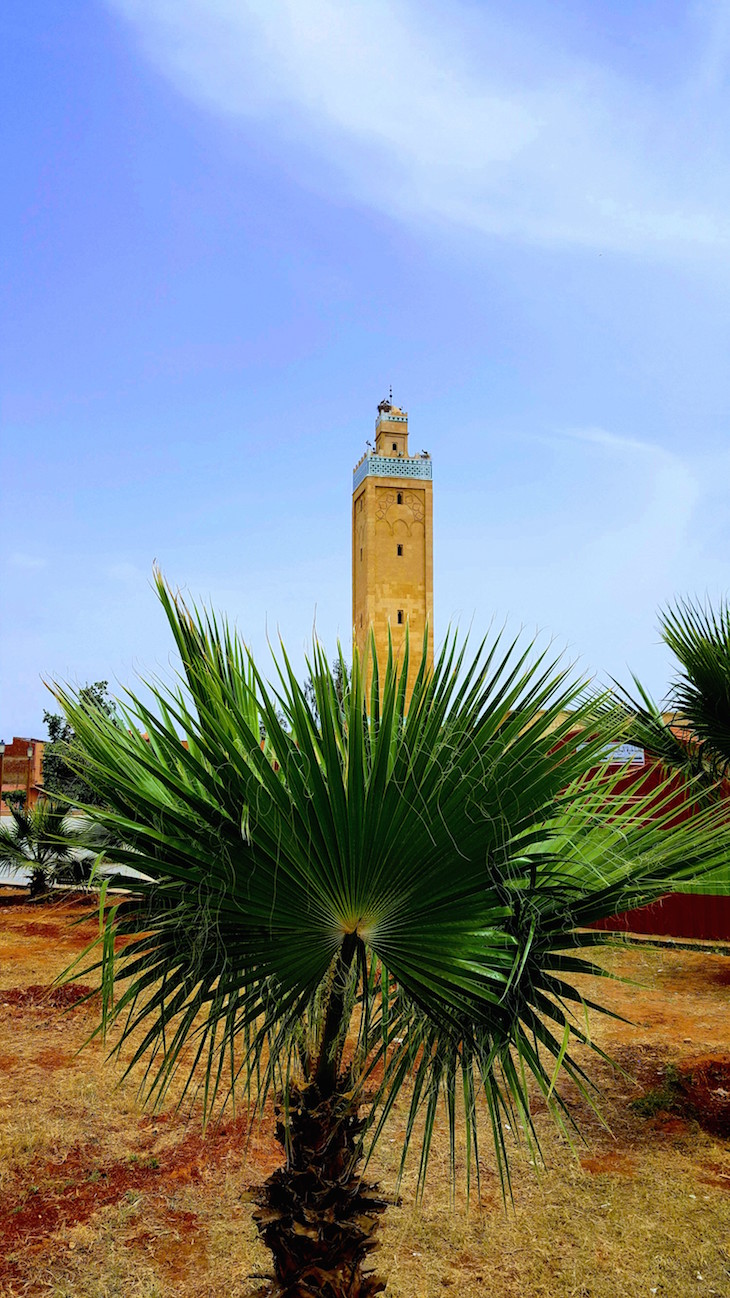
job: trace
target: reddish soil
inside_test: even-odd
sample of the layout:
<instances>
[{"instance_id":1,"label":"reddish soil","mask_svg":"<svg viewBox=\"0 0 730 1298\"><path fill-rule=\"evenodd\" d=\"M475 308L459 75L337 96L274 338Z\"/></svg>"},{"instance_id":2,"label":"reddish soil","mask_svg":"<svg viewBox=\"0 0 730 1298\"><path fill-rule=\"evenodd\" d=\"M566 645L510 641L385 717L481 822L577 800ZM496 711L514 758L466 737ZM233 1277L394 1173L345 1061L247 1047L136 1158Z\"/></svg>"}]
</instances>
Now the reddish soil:
<instances>
[{"instance_id":1,"label":"reddish soil","mask_svg":"<svg viewBox=\"0 0 730 1298\"><path fill-rule=\"evenodd\" d=\"M704 1164L700 1175L698 1178L701 1184L705 1184L725 1191L730 1193L730 1171L724 1165L710 1162Z\"/></svg>"},{"instance_id":2,"label":"reddish soil","mask_svg":"<svg viewBox=\"0 0 730 1298\"><path fill-rule=\"evenodd\" d=\"M648 1127L659 1136L678 1142L690 1133L690 1123L685 1119L666 1111L660 1111L652 1118L648 1120Z\"/></svg>"},{"instance_id":3,"label":"reddish soil","mask_svg":"<svg viewBox=\"0 0 730 1298\"><path fill-rule=\"evenodd\" d=\"M121 1071L105 1061L106 1049L98 1043L78 1052L99 1022L99 999L88 982L53 983L84 947L98 935L98 918L78 923L79 912L89 912L89 899L25 905L18 895L0 890L0 985L0 1021L0 1141L9 1140L10 1164L0 1165L0 1295L37 1292L28 1277L40 1274L50 1256L59 1255L61 1268L71 1232L131 1204L145 1203L138 1223L132 1214L125 1236L142 1257L153 1260L171 1286L205 1262L205 1231L196 1213L174 1201L190 1186L220 1182L246 1162L241 1188L253 1177L256 1185L280 1163L281 1148L255 1131L249 1136L243 1118L210 1124L204 1135L198 1110L189 1120L175 1112L143 1113L128 1099L120 1118L114 1088ZM21 1142L16 1157L13 1152L18 1130Z\"/></svg>"},{"instance_id":4,"label":"reddish soil","mask_svg":"<svg viewBox=\"0 0 730 1298\"><path fill-rule=\"evenodd\" d=\"M245 1131L240 1123L232 1123L213 1129L205 1138L200 1131L188 1132L174 1148L156 1157L151 1154L98 1167L98 1149L95 1144L80 1145L67 1150L61 1160L32 1160L26 1165L31 1187L15 1204L9 1200L5 1207L6 1219L2 1224L2 1243L9 1253L19 1241L26 1248L32 1245L35 1239L45 1237L69 1225L81 1223L103 1206L117 1203L127 1193L159 1188L161 1183L201 1180L201 1166L203 1159L207 1168L216 1167L230 1158L239 1159L244 1143ZM42 1197L32 1189L40 1181L44 1187ZM154 1134L146 1143L149 1150L155 1149ZM150 1130L149 1125L143 1121L141 1128Z\"/></svg>"},{"instance_id":5,"label":"reddish soil","mask_svg":"<svg viewBox=\"0 0 730 1298\"><path fill-rule=\"evenodd\" d=\"M5 989L0 989L0 1006L8 1006L28 1008L40 1008L67 1009L76 1007L86 998L94 995L94 989L88 985L72 983L57 986L35 985Z\"/></svg>"},{"instance_id":6,"label":"reddish soil","mask_svg":"<svg viewBox=\"0 0 730 1298\"><path fill-rule=\"evenodd\" d=\"M620 1153L608 1152L592 1157L581 1157L580 1162L582 1168L594 1175L608 1174L634 1177L637 1167L636 1160Z\"/></svg>"},{"instance_id":7,"label":"reddish soil","mask_svg":"<svg viewBox=\"0 0 730 1298\"><path fill-rule=\"evenodd\" d=\"M725 1138L730 1138L730 1054L705 1056L681 1061L677 1067L681 1082L681 1086L689 1114L696 1117L702 1127L713 1134Z\"/></svg>"}]
</instances>

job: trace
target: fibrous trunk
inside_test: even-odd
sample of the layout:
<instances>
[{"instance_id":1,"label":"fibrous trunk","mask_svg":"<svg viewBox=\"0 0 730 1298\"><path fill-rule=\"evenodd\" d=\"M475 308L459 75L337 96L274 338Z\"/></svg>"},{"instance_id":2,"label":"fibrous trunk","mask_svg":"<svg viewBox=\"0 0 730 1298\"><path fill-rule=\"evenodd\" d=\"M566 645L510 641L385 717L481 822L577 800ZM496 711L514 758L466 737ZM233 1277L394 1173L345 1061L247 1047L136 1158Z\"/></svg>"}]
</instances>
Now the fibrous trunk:
<instances>
[{"instance_id":1,"label":"fibrous trunk","mask_svg":"<svg viewBox=\"0 0 730 1298\"><path fill-rule=\"evenodd\" d=\"M375 1194L376 1187L363 1183L357 1174L358 1141L364 1125L355 1112L344 1110L336 1095L323 1101L315 1084L300 1090L292 1086L289 1095L288 1143L283 1122L277 1124L277 1138L287 1151L287 1163L266 1180L254 1217L261 1237L273 1254L275 1278L273 1285L260 1291L260 1298L368 1298L383 1291L385 1284L363 1265L377 1244L374 1237L379 1217L387 1204Z\"/></svg>"},{"instance_id":2,"label":"fibrous trunk","mask_svg":"<svg viewBox=\"0 0 730 1298\"><path fill-rule=\"evenodd\" d=\"M29 896L32 898L45 894L48 890L48 886L46 876L44 871L40 869L32 869L29 882Z\"/></svg>"}]
</instances>

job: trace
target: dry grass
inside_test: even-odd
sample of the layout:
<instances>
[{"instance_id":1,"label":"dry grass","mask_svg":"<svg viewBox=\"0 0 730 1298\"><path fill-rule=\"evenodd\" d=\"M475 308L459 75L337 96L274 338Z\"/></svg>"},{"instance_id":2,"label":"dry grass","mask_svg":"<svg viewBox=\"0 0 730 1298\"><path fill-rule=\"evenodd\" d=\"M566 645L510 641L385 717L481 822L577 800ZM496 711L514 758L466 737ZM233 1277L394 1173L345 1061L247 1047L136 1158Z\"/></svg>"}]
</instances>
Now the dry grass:
<instances>
[{"instance_id":1,"label":"dry grass","mask_svg":"<svg viewBox=\"0 0 730 1298\"><path fill-rule=\"evenodd\" d=\"M169 1112L154 1119L139 1107L132 1081L115 1088L118 1075L97 1043L75 1054L95 1022L93 1006L80 1006L63 1015L46 1001L15 1003L1 989L48 983L92 932L68 931L68 908L3 907L0 895L0 1181L5 1252L0 1248L0 1296L65 1298L245 1298L268 1267L251 1221L251 1195L280 1157L268 1126L255 1133L245 1160L241 1118L201 1135L199 1124ZM648 1121L630 1108L630 1100L657 1079L657 1069L670 1060L726 1048L730 1035L730 959L683 951L620 948L604 957L615 969L645 983L645 990L602 984L601 992L619 1011L631 1013L635 1026L597 1023L595 1036L639 1076L638 1087L606 1067L599 1073L612 1135L577 1105L588 1143L575 1156L542 1119L547 1169L537 1177L524 1149L514 1156L515 1207L505 1213L485 1133L481 1201L449 1200L447 1142L438 1139L422 1206L413 1207L415 1168L406 1171L402 1204L386 1214L378 1262L388 1279L388 1298L432 1298L447 1294L499 1298L632 1298L656 1293L664 1298L730 1294L730 1145L675 1117ZM403 1117L401 1108L373 1161L372 1171L387 1192L394 1187Z\"/></svg>"}]
</instances>

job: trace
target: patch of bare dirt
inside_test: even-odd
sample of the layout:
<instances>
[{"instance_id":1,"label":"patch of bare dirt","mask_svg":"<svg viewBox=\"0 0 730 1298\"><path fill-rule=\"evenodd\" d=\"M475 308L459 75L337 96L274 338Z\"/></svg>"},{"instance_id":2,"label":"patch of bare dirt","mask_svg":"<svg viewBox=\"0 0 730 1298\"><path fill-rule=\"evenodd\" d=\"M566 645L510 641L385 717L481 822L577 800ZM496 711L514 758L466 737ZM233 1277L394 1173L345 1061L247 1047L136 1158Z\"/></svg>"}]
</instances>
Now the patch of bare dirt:
<instances>
[{"instance_id":1,"label":"patch of bare dirt","mask_svg":"<svg viewBox=\"0 0 730 1298\"><path fill-rule=\"evenodd\" d=\"M245 1145L245 1128L241 1122L232 1122L213 1129L206 1138L199 1129L189 1132L175 1145L155 1152L155 1140L148 1142L146 1154L111 1163L100 1163L98 1147L92 1142L65 1151L61 1159L32 1159L27 1166L27 1180L30 1184L16 1202L8 1200L0 1217L0 1254L10 1252L20 1239L26 1246L36 1236L46 1236L84 1221L102 1207L117 1203L130 1192L157 1191L164 1184L200 1181L203 1159L208 1169L226 1162L240 1163ZM40 1183L45 1187L42 1196L33 1188Z\"/></svg>"},{"instance_id":2,"label":"patch of bare dirt","mask_svg":"<svg viewBox=\"0 0 730 1298\"><path fill-rule=\"evenodd\" d=\"M709 1185L715 1188L730 1192L730 1168L720 1163L709 1162L702 1165L700 1174L698 1179L701 1184Z\"/></svg>"},{"instance_id":3,"label":"patch of bare dirt","mask_svg":"<svg viewBox=\"0 0 730 1298\"><path fill-rule=\"evenodd\" d=\"M0 989L0 1006L31 1008L39 1007L43 1008L64 1009L74 1008L94 993L95 989L83 984L69 983L58 986L34 985L4 989Z\"/></svg>"},{"instance_id":4,"label":"patch of bare dirt","mask_svg":"<svg viewBox=\"0 0 730 1298\"><path fill-rule=\"evenodd\" d=\"M633 1177L637 1169L637 1160L619 1152L608 1151L598 1155L581 1157L580 1162L583 1169L594 1175L607 1175L605 1174Z\"/></svg>"},{"instance_id":5,"label":"patch of bare dirt","mask_svg":"<svg viewBox=\"0 0 730 1298\"><path fill-rule=\"evenodd\" d=\"M681 1087L688 1110L705 1130L719 1137L730 1139L730 1054L704 1056L679 1062L677 1068Z\"/></svg>"},{"instance_id":6,"label":"patch of bare dirt","mask_svg":"<svg viewBox=\"0 0 730 1298\"><path fill-rule=\"evenodd\" d=\"M691 1135L692 1125L688 1119L681 1117L670 1111L660 1110L654 1117L649 1119L647 1125L649 1130L658 1136L676 1142L680 1142Z\"/></svg>"},{"instance_id":7,"label":"patch of bare dirt","mask_svg":"<svg viewBox=\"0 0 730 1298\"><path fill-rule=\"evenodd\" d=\"M653 1049L670 1058L689 1054L690 1049L707 1049L708 1053L726 1051L730 1034L730 1003L727 990L730 985L730 957L678 948L673 950L619 945L597 957L598 962L620 978L631 981L584 980L592 998L626 1018L625 1023L596 1018L594 1039L605 1044L613 1058L624 1046L641 1057Z\"/></svg>"}]
</instances>

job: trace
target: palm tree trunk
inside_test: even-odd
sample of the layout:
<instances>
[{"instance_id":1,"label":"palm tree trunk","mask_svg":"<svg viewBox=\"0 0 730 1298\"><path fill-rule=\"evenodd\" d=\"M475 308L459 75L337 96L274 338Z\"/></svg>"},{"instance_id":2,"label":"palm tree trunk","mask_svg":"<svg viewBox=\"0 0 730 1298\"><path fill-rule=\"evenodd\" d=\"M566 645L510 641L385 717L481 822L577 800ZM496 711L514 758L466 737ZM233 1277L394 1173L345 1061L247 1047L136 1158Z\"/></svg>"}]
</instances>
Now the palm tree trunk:
<instances>
[{"instance_id":1,"label":"palm tree trunk","mask_svg":"<svg viewBox=\"0 0 730 1298\"><path fill-rule=\"evenodd\" d=\"M41 868L35 867L30 870L29 889L29 897L34 898L45 894L49 890L45 871Z\"/></svg>"},{"instance_id":2,"label":"palm tree trunk","mask_svg":"<svg viewBox=\"0 0 730 1298\"><path fill-rule=\"evenodd\" d=\"M336 1097L322 1102L314 1085L300 1091L292 1086L289 1096L289 1139L286 1165L276 1170L266 1181L254 1217L261 1237L273 1255L275 1279L273 1285L259 1292L272 1298L368 1298L383 1291L386 1285L363 1265L377 1244L374 1236L385 1202L374 1194L376 1187L362 1183L357 1173L357 1146L363 1123L353 1112L343 1117ZM286 1149L284 1123L278 1122L277 1138Z\"/></svg>"},{"instance_id":3,"label":"palm tree trunk","mask_svg":"<svg viewBox=\"0 0 730 1298\"><path fill-rule=\"evenodd\" d=\"M376 1187L362 1182L358 1174L360 1138L364 1124L350 1098L341 1093L339 1069L341 1056L346 985L358 941L353 933L345 937L338 956L313 1081L301 1088L291 1084L287 1098L289 1124L282 1122L283 1097L277 1107L277 1138L287 1152L286 1164L265 1181L254 1217L261 1237L273 1255L275 1282L259 1292L259 1298L370 1298L384 1290L385 1284L363 1265L376 1246L375 1230L386 1203L375 1194Z\"/></svg>"}]
</instances>

